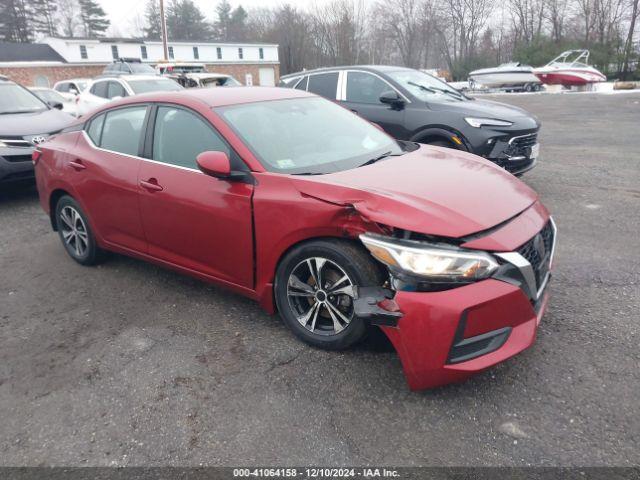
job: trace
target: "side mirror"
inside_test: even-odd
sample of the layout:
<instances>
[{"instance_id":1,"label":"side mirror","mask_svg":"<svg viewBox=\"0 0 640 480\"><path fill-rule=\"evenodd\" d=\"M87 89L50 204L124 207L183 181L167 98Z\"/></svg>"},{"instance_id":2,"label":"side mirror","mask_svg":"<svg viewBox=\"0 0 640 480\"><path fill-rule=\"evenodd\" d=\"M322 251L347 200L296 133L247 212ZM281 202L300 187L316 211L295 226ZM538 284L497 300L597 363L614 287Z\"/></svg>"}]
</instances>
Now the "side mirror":
<instances>
[{"instance_id":1,"label":"side mirror","mask_svg":"<svg viewBox=\"0 0 640 480\"><path fill-rule=\"evenodd\" d=\"M389 90L384 92L380 95L379 99L381 103L389 105L396 108L402 108L405 102L395 90Z\"/></svg>"},{"instance_id":2,"label":"side mirror","mask_svg":"<svg viewBox=\"0 0 640 480\"><path fill-rule=\"evenodd\" d=\"M68 91L68 93L75 95L78 95L79 93L79 91L78 90L74 88L70 88Z\"/></svg>"},{"instance_id":3,"label":"side mirror","mask_svg":"<svg viewBox=\"0 0 640 480\"><path fill-rule=\"evenodd\" d=\"M112 97L109 99L113 101L118 100L123 98L123 97L119 95L113 97Z\"/></svg>"},{"instance_id":4,"label":"side mirror","mask_svg":"<svg viewBox=\"0 0 640 480\"><path fill-rule=\"evenodd\" d=\"M231 175L231 168L230 161L226 153L218 151L206 151L199 154L196 159L196 163L201 171L206 174L218 178L229 178Z\"/></svg>"},{"instance_id":5,"label":"side mirror","mask_svg":"<svg viewBox=\"0 0 640 480\"><path fill-rule=\"evenodd\" d=\"M63 108L63 104L60 102L52 101L48 101L47 104L52 108L59 109L57 110L62 110Z\"/></svg>"}]
</instances>

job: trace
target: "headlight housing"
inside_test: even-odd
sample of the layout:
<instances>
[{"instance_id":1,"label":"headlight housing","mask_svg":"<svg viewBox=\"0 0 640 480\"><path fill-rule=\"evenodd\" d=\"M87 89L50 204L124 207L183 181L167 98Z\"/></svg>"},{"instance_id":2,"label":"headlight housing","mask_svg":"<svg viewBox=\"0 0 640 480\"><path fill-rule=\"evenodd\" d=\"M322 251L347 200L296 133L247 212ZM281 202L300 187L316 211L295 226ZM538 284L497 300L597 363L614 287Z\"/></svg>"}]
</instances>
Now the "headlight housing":
<instances>
[{"instance_id":1,"label":"headlight housing","mask_svg":"<svg viewBox=\"0 0 640 480\"><path fill-rule=\"evenodd\" d=\"M514 123L506 120L493 119L489 118L469 117L465 117L465 121L471 126L475 128L480 128L483 126L510 126Z\"/></svg>"},{"instance_id":2,"label":"headlight housing","mask_svg":"<svg viewBox=\"0 0 640 480\"><path fill-rule=\"evenodd\" d=\"M499 266L496 260L487 252L460 249L453 247L434 245L423 242L397 239L380 235L365 233L358 237L375 258L395 271L400 271L430 281L438 283L469 283L489 277Z\"/></svg>"}]
</instances>

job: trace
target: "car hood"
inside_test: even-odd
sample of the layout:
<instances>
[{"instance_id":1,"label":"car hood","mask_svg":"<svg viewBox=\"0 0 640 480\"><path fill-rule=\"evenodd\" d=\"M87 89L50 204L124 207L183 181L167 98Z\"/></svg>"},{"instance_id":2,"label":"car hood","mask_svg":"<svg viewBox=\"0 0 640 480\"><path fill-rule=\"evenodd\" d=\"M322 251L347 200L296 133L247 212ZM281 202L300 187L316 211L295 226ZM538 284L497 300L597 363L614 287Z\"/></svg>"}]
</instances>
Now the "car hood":
<instances>
[{"instance_id":1,"label":"car hood","mask_svg":"<svg viewBox=\"0 0 640 480\"><path fill-rule=\"evenodd\" d=\"M68 126L75 121L75 118L68 114L56 109L51 109L38 112L0 115L0 136L24 136L38 134L47 134L54 133Z\"/></svg>"},{"instance_id":2,"label":"car hood","mask_svg":"<svg viewBox=\"0 0 640 480\"><path fill-rule=\"evenodd\" d=\"M532 114L521 108L501 103L487 100L469 100L469 101L438 103L429 103L430 108L435 111L456 111L463 115L488 118L502 119L521 123L523 121L529 120L532 128L538 126L538 121Z\"/></svg>"},{"instance_id":3,"label":"car hood","mask_svg":"<svg viewBox=\"0 0 640 480\"><path fill-rule=\"evenodd\" d=\"M471 154L441 147L421 146L417 151L377 162L371 165L332 174L305 177L291 176L296 188L303 194L324 201L341 205L350 205L366 218L374 222L423 234L453 238L463 237L495 226L515 216L529 207L537 200L537 194L517 178L488 161Z\"/></svg>"}]
</instances>

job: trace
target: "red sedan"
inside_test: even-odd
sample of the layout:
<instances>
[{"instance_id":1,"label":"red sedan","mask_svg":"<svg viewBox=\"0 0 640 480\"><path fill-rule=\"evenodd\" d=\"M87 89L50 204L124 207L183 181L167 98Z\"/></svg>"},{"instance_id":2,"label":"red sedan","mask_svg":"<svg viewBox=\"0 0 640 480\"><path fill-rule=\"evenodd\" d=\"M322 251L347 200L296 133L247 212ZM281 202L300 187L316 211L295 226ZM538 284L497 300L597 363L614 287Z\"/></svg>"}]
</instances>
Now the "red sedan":
<instances>
[{"instance_id":1,"label":"red sedan","mask_svg":"<svg viewBox=\"0 0 640 480\"><path fill-rule=\"evenodd\" d=\"M556 234L554 222L531 188L491 163L471 154L395 140L361 118L327 100L295 89L239 88L156 93L111 102L40 146L33 156L40 200L70 257L82 265L100 262L107 250L138 257L229 288L257 300L269 312L278 312L293 333L305 342L325 349L344 349L363 339L369 328L381 327L398 351L410 388L421 389L459 380L509 358L532 344L545 307Z\"/></svg>"}]
</instances>

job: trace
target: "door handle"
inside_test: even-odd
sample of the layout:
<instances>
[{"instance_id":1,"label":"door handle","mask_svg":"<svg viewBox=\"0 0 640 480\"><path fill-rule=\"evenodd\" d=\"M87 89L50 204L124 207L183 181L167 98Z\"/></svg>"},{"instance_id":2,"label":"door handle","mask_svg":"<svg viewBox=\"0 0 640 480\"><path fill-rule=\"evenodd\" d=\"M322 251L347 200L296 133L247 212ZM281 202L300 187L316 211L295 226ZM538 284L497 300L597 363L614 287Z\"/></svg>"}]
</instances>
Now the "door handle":
<instances>
[{"instance_id":1,"label":"door handle","mask_svg":"<svg viewBox=\"0 0 640 480\"><path fill-rule=\"evenodd\" d=\"M150 191L162 191L163 187L156 182L158 181L154 178L150 178L150 179L146 181L142 180L139 183L142 187Z\"/></svg>"},{"instance_id":2,"label":"door handle","mask_svg":"<svg viewBox=\"0 0 640 480\"><path fill-rule=\"evenodd\" d=\"M77 171L83 170L87 168L86 167L82 162L80 159L75 159L77 160L70 161L69 165L74 169Z\"/></svg>"}]
</instances>

